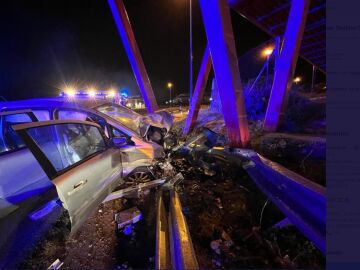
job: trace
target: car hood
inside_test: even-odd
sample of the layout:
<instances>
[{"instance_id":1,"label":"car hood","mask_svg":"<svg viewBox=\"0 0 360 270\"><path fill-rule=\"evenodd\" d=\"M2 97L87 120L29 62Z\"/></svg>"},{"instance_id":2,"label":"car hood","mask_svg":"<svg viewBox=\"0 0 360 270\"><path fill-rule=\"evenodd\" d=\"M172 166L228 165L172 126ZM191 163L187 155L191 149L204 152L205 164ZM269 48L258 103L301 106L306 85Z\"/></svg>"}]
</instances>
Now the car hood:
<instances>
[{"instance_id":1,"label":"car hood","mask_svg":"<svg viewBox=\"0 0 360 270\"><path fill-rule=\"evenodd\" d=\"M147 133L150 126L152 126L157 127L162 129L166 129L167 133L170 129L173 123L173 116L169 113L165 111L160 111L160 112L148 114L149 115L139 117L136 121L139 121L139 127L140 135L144 137Z\"/></svg>"}]
</instances>

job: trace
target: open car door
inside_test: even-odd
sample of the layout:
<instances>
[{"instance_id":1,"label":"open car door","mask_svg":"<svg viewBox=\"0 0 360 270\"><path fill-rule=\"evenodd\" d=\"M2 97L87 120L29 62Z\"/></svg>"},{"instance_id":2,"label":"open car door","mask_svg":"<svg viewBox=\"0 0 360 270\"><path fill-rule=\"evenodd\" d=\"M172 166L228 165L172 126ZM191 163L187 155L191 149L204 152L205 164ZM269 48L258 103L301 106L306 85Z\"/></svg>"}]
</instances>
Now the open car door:
<instances>
[{"instance_id":1,"label":"open car door","mask_svg":"<svg viewBox=\"0 0 360 270\"><path fill-rule=\"evenodd\" d=\"M27 123L13 126L14 130L20 135L23 141L33 154L47 175L53 182L56 187L59 196L64 208L68 210L71 222L72 233L76 231L104 199L118 185L121 180L122 168L120 151L111 145L104 135L100 126L91 122L71 120L56 120L32 123Z\"/></svg>"},{"instance_id":2,"label":"open car door","mask_svg":"<svg viewBox=\"0 0 360 270\"><path fill-rule=\"evenodd\" d=\"M0 111L0 153L8 152L19 149L23 147L21 140L15 131L13 130L12 125L17 124L32 122L37 122L38 120L34 114L31 110L17 110L13 111Z\"/></svg>"}]
</instances>

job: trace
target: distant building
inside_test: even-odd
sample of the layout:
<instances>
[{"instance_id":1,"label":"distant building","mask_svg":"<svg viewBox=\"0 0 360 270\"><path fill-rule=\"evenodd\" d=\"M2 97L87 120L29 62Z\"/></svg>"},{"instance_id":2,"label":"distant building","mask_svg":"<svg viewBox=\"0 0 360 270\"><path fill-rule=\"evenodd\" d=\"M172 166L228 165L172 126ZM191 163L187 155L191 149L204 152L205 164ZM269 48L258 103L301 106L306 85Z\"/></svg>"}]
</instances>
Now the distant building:
<instances>
[{"instance_id":1,"label":"distant building","mask_svg":"<svg viewBox=\"0 0 360 270\"><path fill-rule=\"evenodd\" d=\"M172 101L174 105L188 105L189 103L189 94L179 94ZM210 96L206 94L205 94L203 98L202 104L209 104L210 100Z\"/></svg>"},{"instance_id":2,"label":"distant building","mask_svg":"<svg viewBox=\"0 0 360 270\"><path fill-rule=\"evenodd\" d=\"M176 96L172 101L173 104L176 105L181 105L188 104L189 102L189 94L180 94Z\"/></svg>"},{"instance_id":3,"label":"distant building","mask_svg":"<svg viewBox=\"0 0 360 270\"><path fill-rule=\"evenodd\" d=\"M132 109L141 109L145 108L144 100L143 99L140 95L135 95L137 96L123 97L123 98L122 104L123 102L125 106Z\"/></svg>"}]
</instances>

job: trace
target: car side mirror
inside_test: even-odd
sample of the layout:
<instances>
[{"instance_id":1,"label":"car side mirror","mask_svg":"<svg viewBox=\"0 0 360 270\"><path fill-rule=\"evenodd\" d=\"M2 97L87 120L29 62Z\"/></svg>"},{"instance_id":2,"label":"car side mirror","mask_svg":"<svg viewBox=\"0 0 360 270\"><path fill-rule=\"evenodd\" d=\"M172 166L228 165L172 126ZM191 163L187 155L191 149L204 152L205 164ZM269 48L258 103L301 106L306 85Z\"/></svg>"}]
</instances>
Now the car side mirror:
<instances>
[{"instance_id":1,"label":"car side mirror","mask_svg":"<svg viewBox=\"0 0 360 270\"><path fill-rule=\"evenodd\" d=\"M115 146L120 147L126 145L127 145L127 138L125 137L114 137L112 140Z\"/></svg>"}]
</instances>

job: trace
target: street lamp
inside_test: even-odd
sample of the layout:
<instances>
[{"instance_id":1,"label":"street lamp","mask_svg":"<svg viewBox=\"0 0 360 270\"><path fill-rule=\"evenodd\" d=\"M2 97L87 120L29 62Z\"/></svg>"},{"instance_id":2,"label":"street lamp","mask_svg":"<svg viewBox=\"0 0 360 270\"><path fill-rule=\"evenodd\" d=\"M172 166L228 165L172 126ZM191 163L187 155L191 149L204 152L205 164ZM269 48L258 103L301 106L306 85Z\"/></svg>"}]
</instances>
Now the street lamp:
<instances>
[{"instance_id":1,"label":"street lamp","mask_svg":"<svg viewBox=\"0 0 360 270\"><path fill-rule=\"evenodd\" d=\"M172 97L172 94L171 96L172 92L171 92L173 84L170 82L168 82L167 87L169 88L170 92L170 102L169 100L170 104L171 107L171 103L172 99L171 101Z\"/></svg>"},{"instance_id":2,"label":"street lamp","mask_svg":"<svg viewBox=\"0 0 360 270\"><path fill-rule=\"evenodd\" d=\"M272 47L267 47L269 48L265 48L262 53L266 58L267 59L266 68L266 89L268 88L268 84L269 68L269 58L272 54L274 50L274 48Z\"/></svg>"},{"instance_id":3,"label":"street lamp","mask_svg":"<svg viewBox=\"0 0 360 270\"><path fill-rule=\"evenodd\" d=\"M268 47L270 48L265 48L262 53L262 54L268 58L272 53L273 52L273 48Z\"/></svg>"},{"instance_id":4,"label":"street lamp","mask_svg":"<svg viewBox=\"0 0 360 270\"><path fill-rule=\"evenodd\" d=\"M190 102L191 102L193 91L193 52L192 29L192 0L190 0L189 5L189 41L190 57L189 61L190 59L189 84L189 92Z\"/></svg>"},{"instance_id":5,"label":"street lamp","mask_svg":"<svg viewBox=\"0 0 360 270\"><path fill-rule=\"evenodd\" d=\"M298 76L294 78L294 83L296 83L296 84L300 82L301 82L302 78Z\"/></svg>"}]
</instances>

